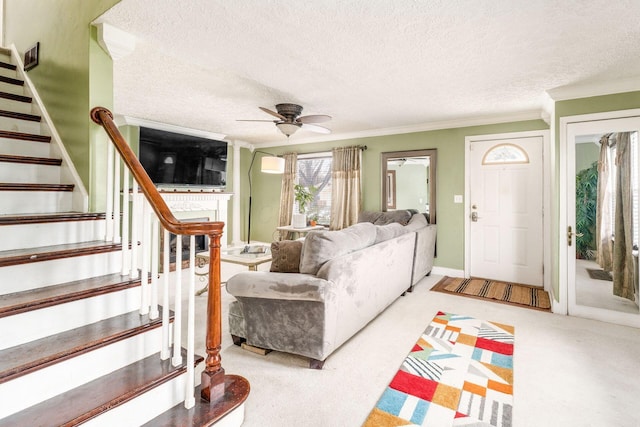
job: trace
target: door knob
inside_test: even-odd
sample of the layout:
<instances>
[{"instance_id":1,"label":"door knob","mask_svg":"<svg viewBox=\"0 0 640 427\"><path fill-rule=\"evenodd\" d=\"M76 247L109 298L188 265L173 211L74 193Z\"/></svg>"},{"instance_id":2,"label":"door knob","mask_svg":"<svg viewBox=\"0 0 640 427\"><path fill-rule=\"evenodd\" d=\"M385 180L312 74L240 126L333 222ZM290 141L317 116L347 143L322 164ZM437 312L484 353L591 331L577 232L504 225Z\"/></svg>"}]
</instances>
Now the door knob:
<instances>
[{"instance_id":1,"label":"door knob","mask_svg":"<svg viewBox=\"0 0 640 427\"><path fill-rule=\"evenodd\" d=\"M570 226L568 226L567 231L567 238L568 246L571 246L572 244L572 236L581 237L583 236L583 233L576 233L572 232L572 227Z\"/></svg>"},{"instance_id":2,"label":"door knob","mask_svg":"<svg viewBox=\"0 0 640 427\"><path fill-rule=\"evenodd\" d=\"M476 213L475 211L471 213L471 221L473 222L477 222L479 217L478 216L477 211Z\"/></svg>"}]
</instances>

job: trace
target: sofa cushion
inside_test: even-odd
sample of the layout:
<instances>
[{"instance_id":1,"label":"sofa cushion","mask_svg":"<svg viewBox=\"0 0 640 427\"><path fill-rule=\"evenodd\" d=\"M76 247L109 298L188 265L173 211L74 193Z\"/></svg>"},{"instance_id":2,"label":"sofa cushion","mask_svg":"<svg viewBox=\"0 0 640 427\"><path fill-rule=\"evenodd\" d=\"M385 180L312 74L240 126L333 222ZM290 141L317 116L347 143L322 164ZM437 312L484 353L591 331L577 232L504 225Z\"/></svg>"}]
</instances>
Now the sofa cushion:
<instances>
[{"instance_id":1,"label":"sofa cushion","mask_svg":"<svg viewBox=\"0 0 640 427\"><path fill-rule=\"evenodd\" d=\"M398 210L396 211L389 211L385 212L375 211L361 211L358 217L358 222L369 222L375 225L384 225L392 223L398 223L402 225L406 225L412 217L412 213L407 210Z\"/></svg>"},{"instance_id":2,"label":"sofa cushion","mask_svg":"<svg viewBox=\"0 0 640 427\"><path fill-rule=\"evenodd\" d=\"M303 244L300 262L300 272L315 275L323 264L332 259L372 245L375 241L376 235L376 228L373 224L366 222L362 222L341 230L331 231L312 231L308 233Z\"/></svg>"},{"instance_id":3,"label":"sofa cushion","mask_svg":"<svg viewBox=\"0 0 640 427\"><path fill-rule=\"evenodd\" d=\"M406 229L406 227L396 222L385 225L380 225L376 226L376 235L375 244L397 237L410 231Z\"/></svg>"},{"instance_id":4,"label":"sofa cushion","mask_svg":"<svg viewBox=\"0 0 640 427\"><path fill-rule=\"evenodd\" d=\"M411 218L409 222L406 226L407 230L409 231L416 231L428 225L430 225L429 224L424 214L416 214L411 217Z\"/></svg>"},{"instance_id":5,"label":"sofa cushion","mask_svg":"<svg viewBox=\"0 0 640 427\"><path fill-rule=\"evenodd\" d=\"M302 248L302 241L298 240L284 240L271 243L271 250L272 258L270 270L271 272L294 273L299 273L300 259Z\"/></svg>"}]
</instances>

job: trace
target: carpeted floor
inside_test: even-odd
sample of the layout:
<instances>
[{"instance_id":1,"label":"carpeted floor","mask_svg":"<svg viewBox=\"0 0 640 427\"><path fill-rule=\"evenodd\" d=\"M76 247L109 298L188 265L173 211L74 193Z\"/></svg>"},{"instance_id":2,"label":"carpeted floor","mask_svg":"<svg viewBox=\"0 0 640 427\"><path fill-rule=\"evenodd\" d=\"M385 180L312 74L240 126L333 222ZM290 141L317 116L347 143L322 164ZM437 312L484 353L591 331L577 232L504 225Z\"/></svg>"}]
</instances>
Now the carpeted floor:
<instances>
[{"instance_id":1,"label":"carpeted floor","mask_svg":"<svg viewBox=\"0 0 640 427\"><path fill-rule=\"evenodd\" d=\"M364 423L363 427L393 427L403 425L414 425L441 427L457 425L472 426L498 426L507 427L512 425L513 401L513 368L514 330L512 326L481 320L468 316L445 313L440 311L417 341Z\"/></svg>"},{"instance_id":2,"label":"carpeted floor","mask_svg":"<svg viewBox=\"0 0 640 427\"><path fill-rule=\"evenodd\" d=\"M525 285L475 278L466 279L462 278L454 278L445 276L430 290L440 292L451 293L469 297L477 298L546 311L550 311L551 307L550 299L548 293L541 288Z\"/></svg>"}]
</instances>

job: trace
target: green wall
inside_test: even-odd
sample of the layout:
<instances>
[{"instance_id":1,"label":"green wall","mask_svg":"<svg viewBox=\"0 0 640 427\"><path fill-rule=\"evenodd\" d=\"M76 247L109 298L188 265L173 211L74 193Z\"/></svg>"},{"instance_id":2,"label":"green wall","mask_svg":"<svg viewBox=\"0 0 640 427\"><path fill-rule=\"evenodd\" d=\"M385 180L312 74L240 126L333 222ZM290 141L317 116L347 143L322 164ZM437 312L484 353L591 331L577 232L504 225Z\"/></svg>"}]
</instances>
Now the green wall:
<instances>
[{"instance_id":1,"label":"green wall","mask_svg":"<svg viewBox=\"0 0 640 427\"><path fill-rule=\"evenodd\" d=\"M92 165L92 152L103 149L104 142L89 143L92 139L89 114L93 101L98 99L108 108L113 107L110 97L112 78L103 75L90 78L91 66L105 65L105 61L95 49L95 38L91 38L90 23L120 0L5 0L4 13L5 42L7 46L14 44L21 55L36 42L40 42L39 65L28 73L45 105L87 190L93 194L90 206L95 207L96 188L95 175L91 170L96 165Z\"/></svg>"},{"instance_id":2,"label":"green wall","mask_svg":"<svg viewBox=\"0 0 640 427\"><path fill-rule=\"evenodd\" d=\"M437 223L438 227L437 256L434 265L455 269L464 269L464 204L453 204L453 194L464 194L465 181L464 170L464 155L465 137L475 135L491 134L548 129L547 125L540 120L429 131L405 134L344 140L313 144L291 145L269 148L264 151L280 154L291 151L301 153L328 151L334 146L365 145L369 148L363 152L363 210L381 210L381 152L423 149L437 149ZM277 222L280 191L281 176L260 173L259 169L254 166L252 173L253 181L252 240L269 242L273 240ZM244 220L242 232L246 239L246 225L248 197L243 197L241 204L241 216ZM242 171L247 171L252 154L243 148L241 166ZM243 194L248 194L247 174L243 173L242 184ZM291 141L295 143L295 136Z\"/></svg>"}]
</instances>

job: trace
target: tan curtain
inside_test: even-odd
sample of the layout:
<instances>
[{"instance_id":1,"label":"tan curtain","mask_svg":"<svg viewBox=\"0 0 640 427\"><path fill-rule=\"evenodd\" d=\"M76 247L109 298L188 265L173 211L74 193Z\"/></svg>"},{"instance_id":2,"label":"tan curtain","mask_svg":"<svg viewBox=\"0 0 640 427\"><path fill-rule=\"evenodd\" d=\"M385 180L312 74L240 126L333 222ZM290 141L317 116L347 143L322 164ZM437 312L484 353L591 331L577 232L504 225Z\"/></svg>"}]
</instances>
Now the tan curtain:
<instances>
[{"instance_id":1,"label":"tan curtain","mask_svg":"<svg viewBox=\"0 0 640 427\"><path fill-rule=\"evenodd\" d=\"M331 207L330 230L338 230L344 228L356 223L361 204L361 149L357 146L348 147L334 148L332 151L332 192Z\"/></svg>"},{"instance_id":2,"label":"tan curtain","mask_svg":"<svg viewBox=\"0 0 640 427\"><path fill-rule=\"evenodd\" d=\"M609 184L610 168L610 160L609 135L605 135L600 140L600 154L598 162L598 171L596 217L596 251L597 249L596 262L606 271L612 271L612 258L613 252L611 222L611 204L612 196Z\"/></svg>"},{"instance_id":3,"label":"tan curtain","mask_svg":"<svg viewBox=\"0 0 640 427\"><path fill-rule=\"evenodd\" d=\"M297 153L288 153L283 156L285 160L285 170L282 178L280 202L278 226L287 226L291 224L294 201L294 187L297 169ZM288 233L280 230L280 240L287 238Z\"/></svg>"},{"instance_id":4,"label":"tan curtain","mask_svg":"<svg viewBox=\"0 0 640 427\"><path fill-rule=\"evenodd\" d=\"M632 203L631 180L631 148L629 132L616 133L616 179L614 225L613 264L613 294L634 301L633 273L632 238Z\"/></svg>"}]
</instances>

